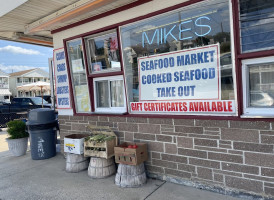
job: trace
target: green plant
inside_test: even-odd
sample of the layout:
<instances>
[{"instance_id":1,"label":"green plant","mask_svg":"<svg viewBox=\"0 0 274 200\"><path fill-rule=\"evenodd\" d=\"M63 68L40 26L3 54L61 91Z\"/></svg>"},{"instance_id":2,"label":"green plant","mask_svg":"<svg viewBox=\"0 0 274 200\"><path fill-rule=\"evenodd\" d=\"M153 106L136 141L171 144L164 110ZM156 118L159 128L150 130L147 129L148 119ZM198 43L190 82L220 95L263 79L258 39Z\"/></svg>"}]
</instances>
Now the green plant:
<instances>
[{"instance_id":1,"label":"green plant","mask_svg":"<svg viewBox=\"0 0 274 200\"><path fill-rule=\"evenodd\" d=\"M8 139L17 139L27 137L29 136L28 132L26 132L26 125L23 121L15 120L13 121L9 121L7 124L8 129L7 130L9 136Z\"/></svg>"}]
</instances>

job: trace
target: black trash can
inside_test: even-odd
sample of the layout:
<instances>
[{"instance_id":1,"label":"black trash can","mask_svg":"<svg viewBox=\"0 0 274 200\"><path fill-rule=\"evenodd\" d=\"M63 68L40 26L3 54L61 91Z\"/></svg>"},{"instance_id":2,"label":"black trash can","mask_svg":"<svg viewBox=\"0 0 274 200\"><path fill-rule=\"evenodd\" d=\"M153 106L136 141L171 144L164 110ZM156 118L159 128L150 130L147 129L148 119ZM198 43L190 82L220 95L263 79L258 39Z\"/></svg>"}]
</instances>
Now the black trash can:
<instances>
[{"instance_id":1,"label":"black trash can","mask_svg":"<svg viewBox=\"0 0 274 200\"><path fill-rule=\"evenodd\" d=\"M30 135L31 156L33 160L41 160L50 158L55 156L56 154L56 131L58 128L58 120L57 120L55 111L51 109L47 108L41 108L37 109L34 109L28 112L28 120L26 124Z\"/></svg>"}]
</instances>

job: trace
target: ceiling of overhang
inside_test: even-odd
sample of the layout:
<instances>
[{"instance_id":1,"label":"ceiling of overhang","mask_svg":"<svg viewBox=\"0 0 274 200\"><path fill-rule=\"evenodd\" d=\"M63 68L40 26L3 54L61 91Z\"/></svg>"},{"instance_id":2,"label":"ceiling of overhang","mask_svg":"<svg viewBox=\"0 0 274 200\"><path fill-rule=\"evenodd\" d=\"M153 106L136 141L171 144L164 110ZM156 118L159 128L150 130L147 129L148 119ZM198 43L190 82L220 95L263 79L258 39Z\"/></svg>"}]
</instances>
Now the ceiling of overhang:
<instances>
[{"instance_id":1,"label":"ceiling of overhang","mask_svg":"<svg viewBox=\"0 0 274 200\"><path fill-rule=\"evenodd\" d=\"M34 44L53 47L51 31L74 23L106 12L140 0L42 0L28 0L28 1L1 17L0 18L0 39Z\"/></svg>"}]
</instances>

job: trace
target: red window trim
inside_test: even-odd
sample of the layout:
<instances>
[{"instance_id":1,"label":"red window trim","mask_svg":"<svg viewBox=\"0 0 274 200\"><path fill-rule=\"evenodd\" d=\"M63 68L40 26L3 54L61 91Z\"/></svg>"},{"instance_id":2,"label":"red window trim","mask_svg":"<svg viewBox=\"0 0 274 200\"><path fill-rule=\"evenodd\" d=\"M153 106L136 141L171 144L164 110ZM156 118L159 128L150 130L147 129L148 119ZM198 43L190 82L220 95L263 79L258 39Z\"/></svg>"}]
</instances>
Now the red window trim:
<instances>
[{"instance_id":1,"label":"red window trim","mask_svg":"<svg viewBox=\"0 0 274 200\"><path fill-rule=\"evenodd\" d=\"M239 14L238 0L230 0L232 4L233 22L234 46L235 64L236 84L237 94L238 116L216 116L188 115L165 115L151 114L147 115L133 114L125 113L124 115L118 114L101 114L91 113L93 114L85 113L76 113L74 99L73 97L73 107L74 115L79 116L119 116L149 118L163 118L186 119L199 119L222 120L227 120L250 121L274 121L274 119L266 118L242 118L240 117L243 113L242 74L241 65L241 61L244 59L272 56L274 55L274 50L267 50L258 52L246 53L241 53L240 43ZM157 11L148 14L143 16L128 20L115 24L92 31L77 35L63 40L66 54L67 53L67 49L65 45L67 41L72 40L78 38L82 38L94 34L113 29L117 30L118 43L120 47L119 27L128 24L142 20L167 12L196 3L204 1L205 0L192 0L182 3ZM85 20L51 31L52 34L60 32L104 17L123 11L127 9L135 7L153 0L145 0L143 3L138 2L131 4L130 3L131 7L124 6L97 16L89 18ZM102 77L112 76L117 75L123 75L125 82L125 77L123 69L123 63L121 60L121 71L117 72L111 72L96 74L88 75L88 82L93 82L93 78ZM92 88L93 93L93 83L89 83L89 87ZM92 104L92 113L95 109L93 103ZM122 60L122 53L120 48L120 57ZM94 95L90 98L94 103ZM71 81L70 83L70 88L72 88ZM68 61L67 54L66 55L67 62ZM86 58L85 54L85 61L87 64ZM68 70L69 75L71 70ZM126 90L125 88L125 96L126 94ZM74 91L71 89L72 93Z\"/></svg>"}]
</instances>

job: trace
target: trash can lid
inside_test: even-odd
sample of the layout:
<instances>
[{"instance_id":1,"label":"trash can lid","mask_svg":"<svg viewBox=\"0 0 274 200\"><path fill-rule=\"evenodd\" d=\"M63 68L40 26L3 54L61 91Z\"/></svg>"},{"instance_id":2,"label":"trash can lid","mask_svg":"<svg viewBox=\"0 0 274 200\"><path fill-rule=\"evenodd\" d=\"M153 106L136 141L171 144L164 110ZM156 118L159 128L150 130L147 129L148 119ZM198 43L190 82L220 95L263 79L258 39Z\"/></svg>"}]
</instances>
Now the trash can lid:
<instances>
[{"instance_id":1,"label":"trash can lid","mask_svg":"<svg viewBox=\"0 0 274 200\"><path fill-rule=\"evenodd\" d=\"M46 124L51 123L57 120L56 117L55 111L49 108L37 108L39 109L34 109L29 111L28 116L28 120L27 125L29 125Z\"/></svg>"}]
</instances>

